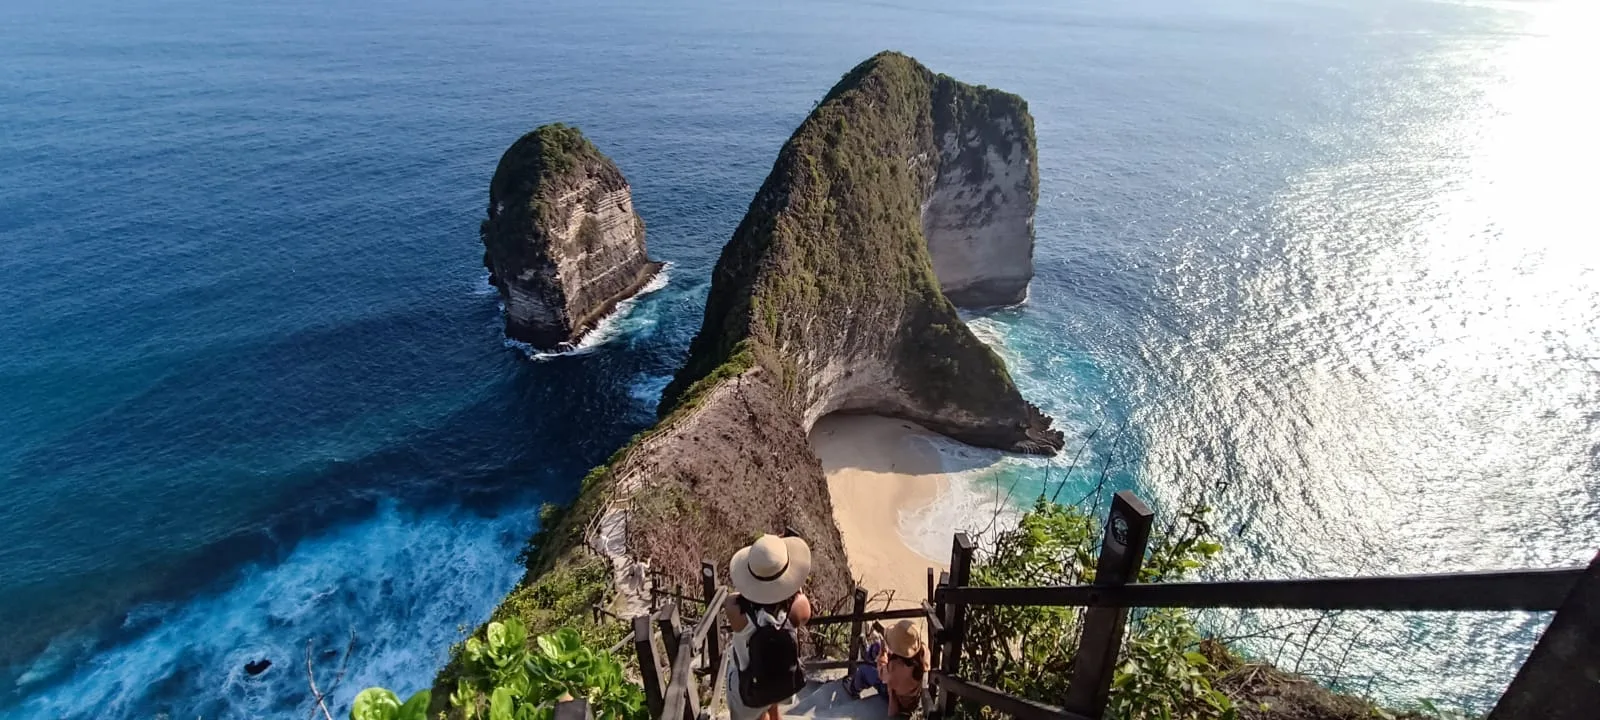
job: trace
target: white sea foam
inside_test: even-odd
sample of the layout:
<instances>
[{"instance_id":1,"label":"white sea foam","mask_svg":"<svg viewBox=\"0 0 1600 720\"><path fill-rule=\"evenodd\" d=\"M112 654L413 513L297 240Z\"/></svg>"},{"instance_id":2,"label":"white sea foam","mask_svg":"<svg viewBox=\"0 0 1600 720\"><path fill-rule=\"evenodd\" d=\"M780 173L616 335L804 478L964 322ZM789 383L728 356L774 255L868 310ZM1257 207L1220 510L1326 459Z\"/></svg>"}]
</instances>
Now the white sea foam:
<instances>
[{"instance_id":1,"label":"white sea foam","mask_svg":"<svg viewBox=\"0 0 1600 720\"><path fill-rule=\"evenodd\" d=\"M1009 455L995 450L974 447L944 438L926 438L938 452L949 481L945 490L930 504L921 508L900 512L898 531L909 548L926 558L948 563L954 532L966 532L979 540L991 536L995 530L1014 527L1026 502L1030 501L1035 491L1025 478L1042 467L1041 459Z\"/></svg>"},{"instance_id":2,"label":"white sea foam","mask_svg":"<svg viewBox=\"0 0 1600 720\"><path fill-rule=\"evenodd\" d=\"M372 518L302 541L280 564L246 567L234 585L216 595L173 606L146 606L131 615L160 615L135 620L152 626L132 640L79 661L75 671L60 666L81 640L61 639L36 664L31 682L45 684L44 674L73 673L34 694L8 718L148 717L157 708L173 717L305 717L311 709L305 674L305 652L309 640L320 678L325 685L337 670L338 656L354 631L356 643L345 679L328 701L335 717L346 713L355 692L379 684L405 695L429 686L460 626L471 627L482 621L523 572L515 557L532 524L532 508L513 508L492 519L460 510L417 515L386 504ZM274 664L258 677L244 672L244 664L266 657Z\"/></svg>"},{"instance_id":3,"label":"white sea foam","mask_svg":"<svg viewBox=\"0 0 1600 720\"><path fill-rule=\"evenodd\" d=\"M506 346L522 350L531 360L542 361L560 357L586 355L616 338L629 335L646 334L653 331L658 321L655 317L636 316L632 312L641 298L666 287L669 282L669 271L674 264L669 262L664 264L652 279L632 296L618 303L612 311L596 323L595 327L585 334L575 346L567 350L552 352L541 351L526 343L508 338L503 339Z\"/></svg>"},{"instance_id":4,"label":"white sea foam","mask_svg":"<svg viewBox=\"0 0 1600 720\"><path fill-rule=\"evenodd\" d=\"M672 379L673 375L644 375L629 385L628 391L630 397L637 402L642 411L652 414L656 411L662 394Z\"/></svg>"},{"instance_id":5,"label":"white sea foam","mask_svg":"<svg viewBox=\"0 0 1600 720\"><path fill-rule=\"evenodd\" d=\"M490 282L491 274L486 268L480 268L478 272L475 276L475 281L471 284L470 289L471 293L476 296L489 297L498 296L499 290Z\"/></svg>"}]
</instances>

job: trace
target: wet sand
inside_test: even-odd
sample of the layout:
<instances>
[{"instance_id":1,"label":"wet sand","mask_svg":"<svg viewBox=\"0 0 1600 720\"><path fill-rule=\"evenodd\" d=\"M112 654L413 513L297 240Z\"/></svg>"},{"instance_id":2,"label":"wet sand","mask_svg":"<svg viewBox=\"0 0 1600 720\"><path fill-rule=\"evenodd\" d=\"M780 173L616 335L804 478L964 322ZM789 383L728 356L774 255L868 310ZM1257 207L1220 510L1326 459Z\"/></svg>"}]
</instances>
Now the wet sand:
<instances>
[{"instance_id":1,"label":"wet sand","mask_svg":"<svg viewBox=\"0 0 1600 720\"><path fill-rule=\"evenodd\" d=\"M945 564L926 558L909 547L900 532L901 515L927 507L949 488L949 480L935 446L923 439L940 437L911 422L884 417L839 415L824 418L815 425L810 436L811 445L822 462L827 477L835 517L854 579L874 596L872 608L882 608L888 591L893 591L892 608L914 606L926 597L926 569L946 570Z\"/></svg>"}]
</instances>

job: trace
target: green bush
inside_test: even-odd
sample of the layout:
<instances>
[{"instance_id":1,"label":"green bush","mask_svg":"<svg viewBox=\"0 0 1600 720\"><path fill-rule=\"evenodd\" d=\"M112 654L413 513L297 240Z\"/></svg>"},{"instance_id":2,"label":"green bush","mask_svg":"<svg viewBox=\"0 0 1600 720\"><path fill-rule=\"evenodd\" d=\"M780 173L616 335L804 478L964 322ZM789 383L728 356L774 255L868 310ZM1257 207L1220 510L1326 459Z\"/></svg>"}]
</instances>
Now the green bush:
<instances>
[{"instance_id":1,"label":"green bush","mask_svg":"<svg viewBox=\"0 0 1600 720\"><path fill-rule=\"evenodd\" d=\"M1107 720L1230 720L1236 713L1230 701L1212 685L1221 674L1197 648L1201 639L1190 618L1182 610L1157 610L1132 617L1113 679ZM1077 607L991 607L969 611L968 634L963 643L965 672L974 680L1016 695L1053 703L1066 694L1075 665L1082 614ZM1030 586L1093 583L1099 538L1099 521L1081 509L1040 499L1014 529L998 534L993 549L973 564L974 586ZM1207 508L1199 508L1182 516L1173 533L1154 538L1139 577L1143 582L1176 581L1221 551L1206 522ZM986 717L992 712L986 709L977 714Z\"/></svg>"},{"instance_id":2,"label":"green bush","mask_svg":"<svg viewBox=\"0 0 1600 720\"><path fill-rule=\"evenodd\" d=\"M642 689L624 679L622 665L607 653L586 647L577 632L569 628L538 637L530 645L524 624L513 618L503 623L491 621L486 630L486 641L469 637L462 654L462 671L449 703L469 720L545 720L553 715L554 705L565 697L587 699L595 717L607 720L646 720Z\"/></svg>"},{"instance_id":3,"label":"green bush","mask_svg":"<svg viewBox=\"0 0 1600 720\"><path fill-rule=\"evenodd\" d=\"M642 689L624 679L622 665L607 653L587 647L576 631L568 628L537 637L530 643L525 625L515 618L488 624L483 641L473 636L466 641L459 656L459 673L448 703L458 716L467 720L550 720L556 704L563 699L580 698L588 701L594 716L603 720L647 720ZM429 690L417 694L402 706L391 691L373 687L359 694L351 712L351 720L423 720L430 700Z\"/></svg>"},{"instance_id":4,"label":"green bush","mask_svg":"<svg viewBox=\"0 0 1600 720\"><path fill-rule=\"evenodd\" d=\"M419 691L403 704L393 692L382 688L368 688L357 695L353 702L350 716L352 720L425 720L428 706L431 699L431 691L427 690Z\"/></svg>"}]
</instances>

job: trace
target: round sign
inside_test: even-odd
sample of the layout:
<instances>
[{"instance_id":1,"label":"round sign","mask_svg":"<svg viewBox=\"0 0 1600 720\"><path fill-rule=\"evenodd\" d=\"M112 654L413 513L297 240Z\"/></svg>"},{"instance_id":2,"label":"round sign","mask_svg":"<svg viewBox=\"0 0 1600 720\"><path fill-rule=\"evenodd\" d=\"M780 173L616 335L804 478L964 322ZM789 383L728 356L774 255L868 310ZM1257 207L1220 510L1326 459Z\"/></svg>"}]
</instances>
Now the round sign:
<instances>
[{"instance_id":1,"label":"round sign","mask_svg":"<svg viewBox=\"0 0 1600 720\"><path fill-rule=\"evenodd\" d=\"M1112 540L1118 544L1124 546L1128 545L1130 528L1128 521L1119 513L1113 513L1110 519L1109 526L1109 530Z\"/></svg>"}]
</instances>

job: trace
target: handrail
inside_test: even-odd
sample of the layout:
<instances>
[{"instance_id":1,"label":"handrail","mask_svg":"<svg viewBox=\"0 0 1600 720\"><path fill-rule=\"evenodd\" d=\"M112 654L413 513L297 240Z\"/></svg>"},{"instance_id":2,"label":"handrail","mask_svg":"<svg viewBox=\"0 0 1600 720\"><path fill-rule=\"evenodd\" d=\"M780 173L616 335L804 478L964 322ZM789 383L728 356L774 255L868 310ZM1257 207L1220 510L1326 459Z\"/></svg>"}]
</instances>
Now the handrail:
<instances>
[{"instance_id":1,"label":"handrail","mask_svg":"<svg viewBox=\"0 0 1600 720\"><path fill-rule=\"evenodd\" d=\"M899 619L914 619L923 617L924 611L919 607L890 610L876 611L860 613L845 613L813 617L807 621L807 626L852 623L858 621L869 621Z\"/></svg>"},{"instance_id":2,"label":"handrail","mask_svg":"<svg viewBox=\"0 0 1600 720\"><path fill-rule=\"evenodd\" d=\"M663 693L661 713L657 716L661 720L693 720L701 713L695 686L693 661L696 650L717 626L721 615L717 610L726 600L729 591L723 587L718 589L709 600L701 599L708 609L687 634L679 633L677 606L671 603L653 615L663 626L663 637L668 640L672 656L669 663L667 687ZM709 683L714 694L721 683L715 669ZM675 644L669 636L676 639Z\"/></svg>"},{"instance_id":3,"label":"handrail","mask_svg":"<svg viewBox=\"0 0 1600 720\"><path fill-rule=\"evenodd\" d=\"M931 680L949 693L980 703L1019 720L1092 720L1085 716L1067 711L1061 708L1012 695L994 688L949 676L938 670L934 670L929 673Z\"/></svg>"},{"instance_id":4,"label":"handrail","mask_svg":"<svg viewBox=\"0 0 1600 720\"><path fill-rule=\"evenodd\" d=\"M664 720L678 720L683 717L692 720L698 713L696 698L691 698L693 672L692 667L693 647L691 643L681 642L671 665L670 678L664 697L663 711L660 717ZM686 714L687 709L695 711Z\"/></svg>"},{"instance_id":5,"label":"handrail","mask_svg":"<svg viewBox=\"0 0 1600 720\"><path fill-rule=\"evenodd\" d=\"M1153 512L1128 490L1114 498L1095 571L1100 584L1032 587L981 587L970 585L975 546L964 532L954 536L949 574L928 573L930 597L910 608L865 612L867 590L856 587L852 612L814 617L807 625L853 624L849 659L805 661L807 669L849 668L857 664L863 622L906 619L926 621L935 664L920 700L928 720L953 720L957 697L1022 720L1094 720L1104 714L1129 608L1152 607L1402 611L1559 611L1492 715L1497 720L1521 716L1516 709L1538 704L1543 717L1577 720L1600 701L1600 691L1583 700L1565 690L1580 684L1596 661L1592 649L1600 603L1600 554L1588 567L1388 576L1207 582L1135 583L1147 546ZM1086 607L1071 681L1060 706L1046 704L961 678L962 650L969 609L987 606ZM698 649L704 646L711 696L706 711L718 704L732 655L723 655L717 630L729 589L717 586L715 565L705 561L701 573L703 599L668 592L655 594L705 604L706 611L685 634L677 603L634 619L632 640L640 657L640 671L655 720L704 720L693 662ZM657 622L671 658L665 690L661 690L652 643L652 621ZM1559 702L1548 701L1550 687L1564 688Z\"/></svg>"},{"instance_id":6,"label":"handrail","mask_svg":"<svg viewBox=\"0 0 1600 720\"><path fill-rule=\"evenodd\" d=\"M939 601L975 606L1181 607L1200 608L1269 608L1319 610L1438 611L1557 611L1584 571L1584 567L1557 569L1393 576L1244 581L1134 584L1119 586L1080 585L1036 587L949 587L938 590Z\"/></svg>"},{"instance_id":7,"label":"handrail","mask_svg":"<svg viewBox=\"0 0 1600 720\"><path fill-rule=\"evenodd\" d=\"M721 587L707 605L707 610L697 623L691 634L689 645L698 647L706 638L712 628L716 627L721 614L720 609L725 602L728 595L727 587Z\"/></svg>"}]
</instances>

